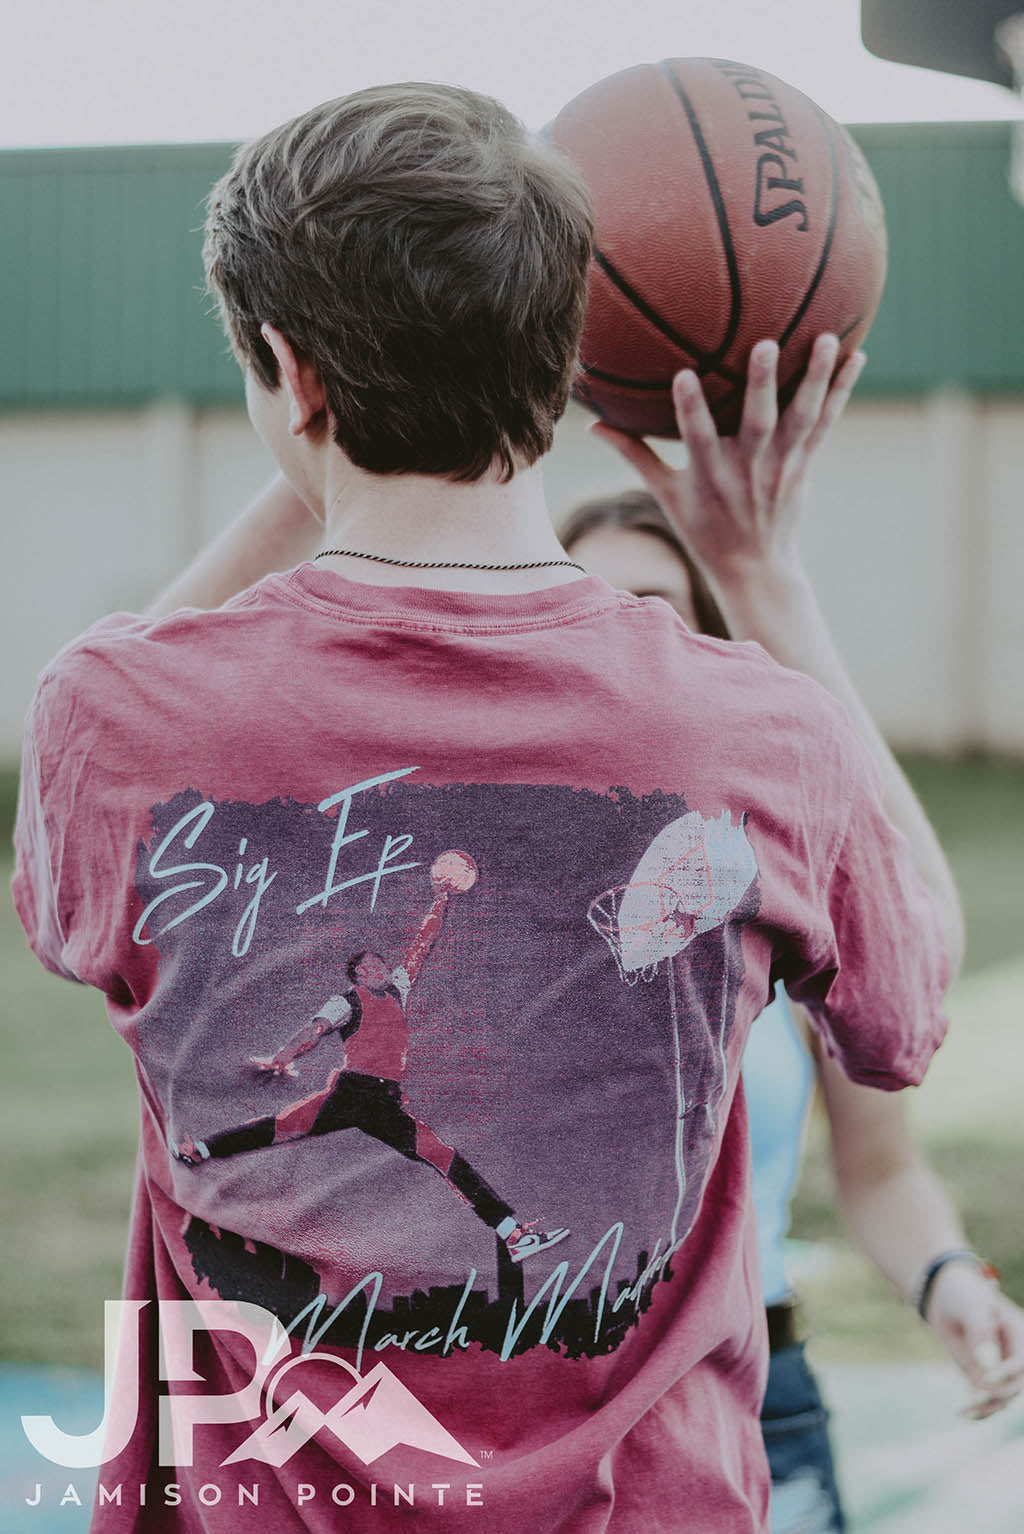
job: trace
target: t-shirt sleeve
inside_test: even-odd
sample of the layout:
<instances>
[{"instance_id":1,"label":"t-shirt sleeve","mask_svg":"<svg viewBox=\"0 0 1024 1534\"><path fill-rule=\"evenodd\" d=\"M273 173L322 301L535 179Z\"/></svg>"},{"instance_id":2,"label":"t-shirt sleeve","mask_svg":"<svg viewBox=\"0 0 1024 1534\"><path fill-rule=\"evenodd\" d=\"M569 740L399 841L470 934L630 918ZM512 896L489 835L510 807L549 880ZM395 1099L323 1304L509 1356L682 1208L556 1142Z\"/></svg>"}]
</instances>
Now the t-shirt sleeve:
<instances>
[{"instance_id":1,"label":"t-shirt sleeve","mask_svg":"<svg viewBox=\"0 0 1024 1534\"><path fill-rule=\"evenodd\" d=\"M12 885L13 902L32 950L47 969L67 979L102 986L102 978L93 965L90 923L102 930L110 914L106 908L114 899L110 877L99 883L90 877L90 851L104 836L89 800L101 759L102 725L90 698L88 646L141 623L136 615L120 613L103 618L61 651L40 677L25 723L14 842L15 862Z\"/></svg>"},{"instance_id":2,"label":"t-shirt sleeve","mask_svg":"<svg viewBox=\"0 0 1024 1534\"><path fill-rule=\"evenodd\" d=\"M63 833L56 820L52 779L44 763L47 709L51 700L49 683L44 677L33 699L25 725L14 839L15 859L12 890L15 907L31 948L46 968L65 978L76 981L80 978L71 967L67 955L67 938L60 911L60 847Z\"/></svg>"},{"instance_id":3,"label":"t-shirt sleeve","mask_svg":"<svg viewBox=\"0 0 1024 1534\"><path fill-rule=\"evenodd\" d=\"M947 1026L942 1003L952 974L940 914L915 866L908 840L886 817L878 770L844 713L845 729L840 732L840 777L845 780L847 813L825 870L821 890L822 921L816 923L801 959L779 967L790 997L806 1006L827 1050L854 1082L889 1090L919 1084Z\"/></svg>"}]
</instances>

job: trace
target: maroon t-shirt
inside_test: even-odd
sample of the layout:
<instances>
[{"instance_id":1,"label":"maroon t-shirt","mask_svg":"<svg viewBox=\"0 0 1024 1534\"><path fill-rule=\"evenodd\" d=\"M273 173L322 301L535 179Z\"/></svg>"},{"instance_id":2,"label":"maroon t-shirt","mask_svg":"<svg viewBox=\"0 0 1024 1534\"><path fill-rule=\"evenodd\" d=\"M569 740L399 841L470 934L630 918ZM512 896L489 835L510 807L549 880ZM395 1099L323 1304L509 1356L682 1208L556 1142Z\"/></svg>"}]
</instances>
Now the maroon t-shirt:
<instances>
[{"instance_id":1,"label":"maroon t-shirt","mask_svg":"<svg viewBox=\"0 0 1024 1534\"><path fill-rule=\"evenodd\" d=\"M130 1301L121 1368L142 1358L137 1420L129 1370L92 1528L125 1531L396 1529L748 1534L767 1530L768 1478L758 1419L767 1361L739 1066L748 1029L779 980L810 1009L827 1047L855 1080L887 1089L918 1081L941 1037L946 966L936 913L882 808L876 775L844 712L821 688L749 646L694 637L662 601L618 594L597 577L509 597L374 587L308 564L265 579L216 611L105 619L65 649L43 675L29 718L17 843L16 902L32 946L50 969L100 988L138 1067L143 1130L124 1297Z\"/></svg>"}]
</instances>

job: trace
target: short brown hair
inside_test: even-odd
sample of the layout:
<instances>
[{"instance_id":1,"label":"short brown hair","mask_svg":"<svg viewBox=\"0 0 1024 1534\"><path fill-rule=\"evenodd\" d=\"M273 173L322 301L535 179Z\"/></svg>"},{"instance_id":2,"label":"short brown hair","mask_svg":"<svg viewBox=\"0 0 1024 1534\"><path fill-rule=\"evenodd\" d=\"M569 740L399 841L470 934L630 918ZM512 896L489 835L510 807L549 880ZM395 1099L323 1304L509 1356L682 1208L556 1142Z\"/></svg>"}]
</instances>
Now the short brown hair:
<instances>
[{"instance_id":1,"label":"short brown hair","mask_svg":"<svg viewBox=\"0 0 1024 1534\"><path fill-rule=\"evenodd\" d=\"M259 332L263 322L273 324L321 374L338 445L357 466L378 474L412 472L475 481L499 461L504 478L550 449L555 425L567 402L584 315L594 220L588 194L574 170L495 100L445 85L407 83L376 87L322 105L243 147L209 196L204 253L207 277L236 353L267 389L280 385L276 360Z\"/></svg>"},{"instance_id":2,"label":"short brown hair","mask_svg":"<svg viewBox=\"0 0 1024 1534\"><path fill-rule=\"evenodd\" d=\"M636 489L592 499L578 505L559 528L559 538L567 551L588 534L605 526L645 532L661 539L683 563L689 576L698 628L702 634L727 640L731 638L727 625L707 584L685 546L667 520L657 499L649 491Z\"/></svg>"}]
</instances>

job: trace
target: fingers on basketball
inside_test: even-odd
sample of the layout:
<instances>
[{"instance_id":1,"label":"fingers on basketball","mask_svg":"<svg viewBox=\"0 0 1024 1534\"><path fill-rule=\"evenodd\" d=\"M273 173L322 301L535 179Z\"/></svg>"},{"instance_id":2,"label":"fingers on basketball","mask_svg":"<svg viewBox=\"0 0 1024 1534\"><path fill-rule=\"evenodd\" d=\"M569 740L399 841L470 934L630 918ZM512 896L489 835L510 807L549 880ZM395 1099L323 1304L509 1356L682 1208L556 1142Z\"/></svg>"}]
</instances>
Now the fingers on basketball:
<instances>
[{"instance_id":1,"label":"fingers on basketball","mask_svg":"<svg viewBox=\"0 0 1024 1534\"><path fill-rule=\"evenodd\" d=\"M431 866L430 875L434 887L439 891L466 892L474 885L478 877L478 868L473 858L467 853L457 850L450 850L440 853Z\"/></svg>"}]
</instances>

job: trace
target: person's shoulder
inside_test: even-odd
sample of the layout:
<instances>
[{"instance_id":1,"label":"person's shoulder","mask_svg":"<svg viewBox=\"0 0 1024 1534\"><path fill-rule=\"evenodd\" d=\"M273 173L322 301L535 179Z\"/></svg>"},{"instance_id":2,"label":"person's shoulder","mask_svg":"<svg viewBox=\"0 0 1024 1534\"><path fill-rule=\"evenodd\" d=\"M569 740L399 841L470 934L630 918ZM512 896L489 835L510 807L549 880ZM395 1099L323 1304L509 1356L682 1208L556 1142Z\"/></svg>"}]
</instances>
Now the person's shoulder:
<instances>
[{"instance_id":1,"label":"person's shoulder","mask_svg":"<svg viewBox=\"0 0 1024 1534\"><path fill-rule=\"evenodd\" d=\"M757 641L727 641L700 636L700 643L709 657L709 663L720 667L734 685L753 700L758 716L812 741L817 751L825 755L838 747L841 751L856 743L858 737L846 708L824 685L802 671L784 666Z\"/></svg>"},{"instance_id":2,"label":"person's shoulder","mask_svg":"<svg viewBox=\"0 0 1024 1534\"><path fill-rule=\"evenodd\" d=\"M771 792L785 783L790 804L799 804L806 822L835 830L845 820L857 783L874 781L875 769L845 706L817 680L776 660L759 642L716 639L692 632L666 603L654 597L639 600L647 609L658 609L678 662L670 667L672 682L678 680L688 719L698 712L724 743L733 769L738 762L756 763L759 776Z\"/></svg>"},{"instance_id":3,"label":"person's shoulder","mask_svg":"<svg viewBox=\"0 0 1024 1534\"><path fill-rule=\"evenodd\" d=\"M158 616L122 610L102 617L64 645L39 672L27 717L27 734L34 735L40 745L91 735L99 739L111 724L130 714L138 727L149 700L154 703L168 686L176 692L211 652L211 637L255 601L254 587L213 611L185 608Z\"/></svg>"},{"instance_id":4,"label":"person's shoulder","mask_svg":"<svg viewBox=\"0 0 1024 1534\"><path fill-rule=\"evenodd\" d=\"M800 733L811 733L820 737L847 736L854 731L845 708L825 687L804 673L782 665L757 641L720 639L691 630L669 604L660 597L638 597L618 591L619 607L625 622L634 619L639 634L645 628L648 643L656 634L687 667L689 684L706 687L725 709L731 700L736 708L749 711L763 722L784 722Z\"/></svg>"},{"instance_id":5,"label":"person's shoulder","mask_svg":"<svg viewBox=\"0 0 1024 1534\"><path fill-rule=\"evenodd\" d=\"M216 609L181 608L159 615L127 611L119 611L102 617L64 645L39 674L40 686L57 681L82 681L112 665L142 664L149 657L155 658L160 652L208 639L210 632L257 603L259 596L259 587L252 587Z\"/></svg>"},{"instance_id":6,"label":"person's shoulder","mask_svg":"<svg viewBox=\"0 0 1024 1534\"><path fill-rule=\"evenodd\" d=\"M102 617L63 645L38 674L29 713L29 722L38 728L45 722L51 731L59 717L65 725L80 721L83 696L93 689L106 661L112 653L121 653L126 645L132 645L145 630L148 621L141 615L125 610Z\"/></svg>"}]
</instances>

